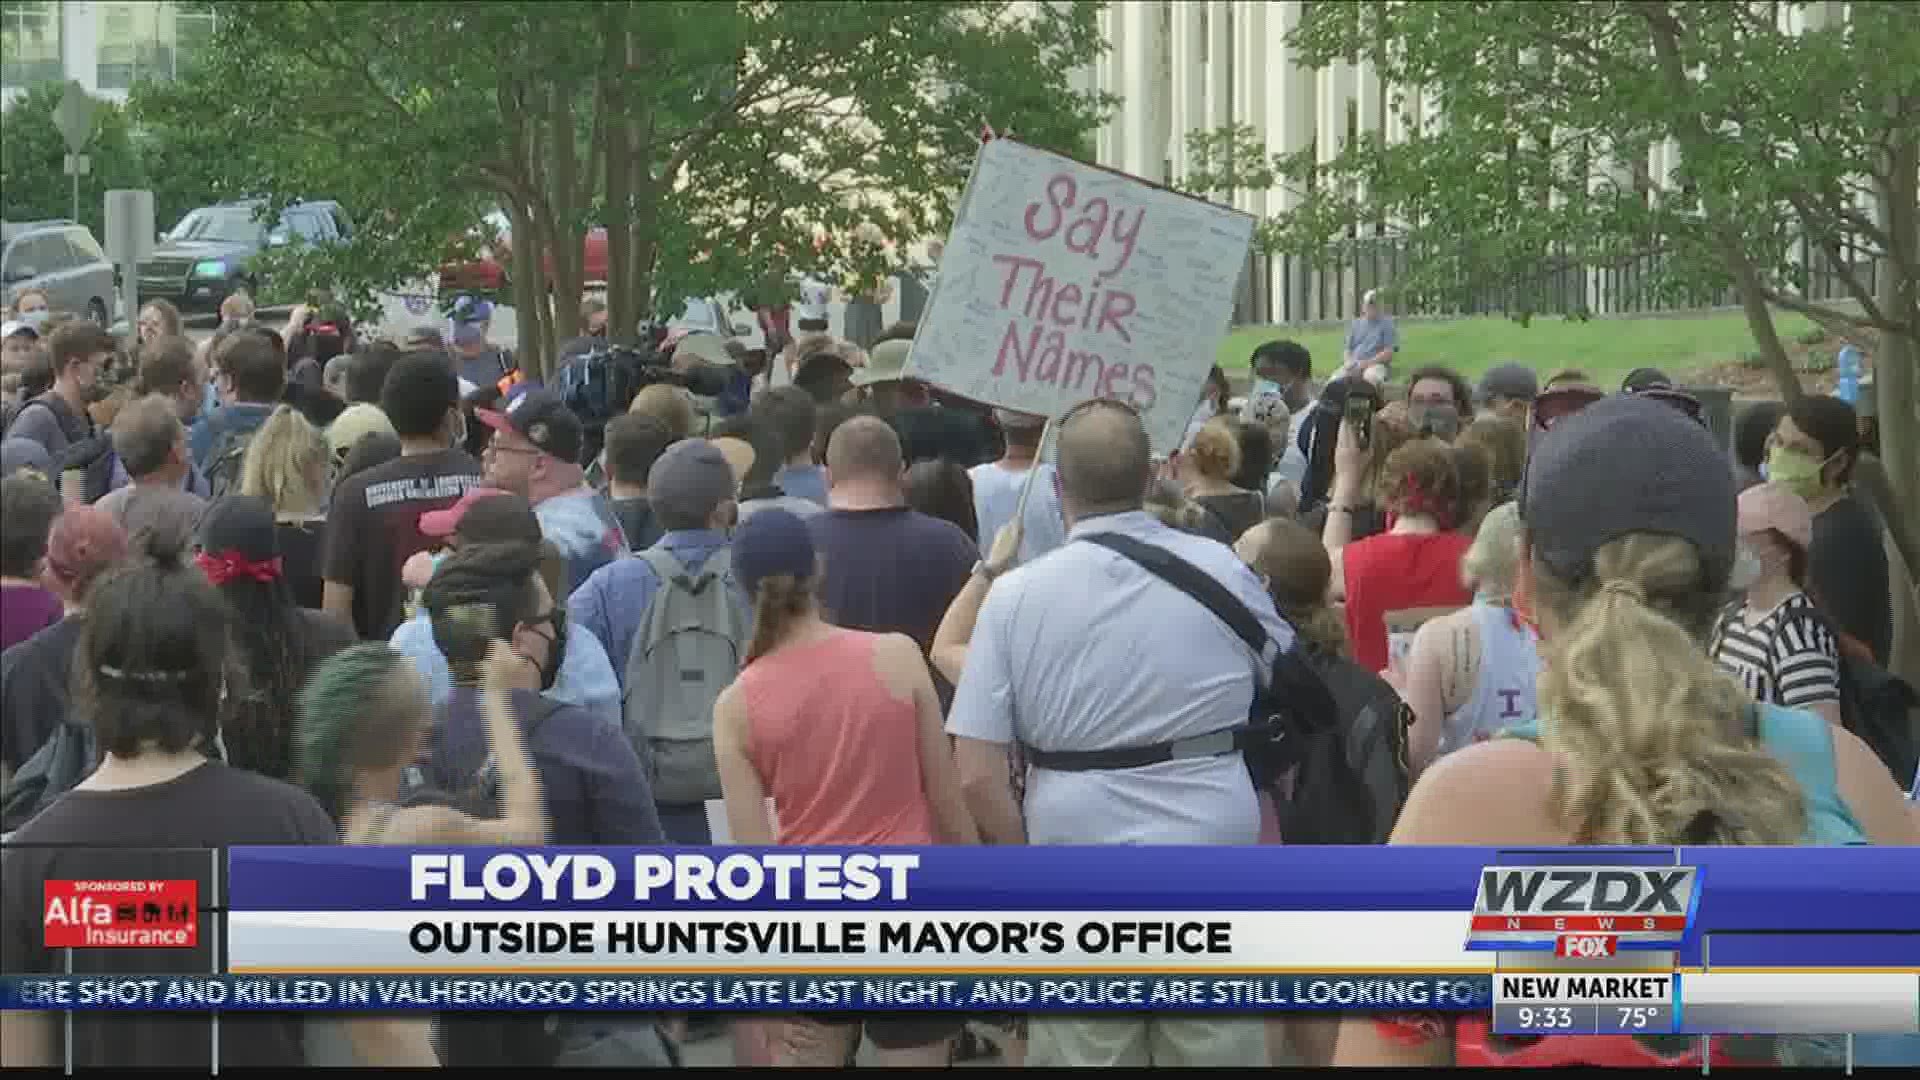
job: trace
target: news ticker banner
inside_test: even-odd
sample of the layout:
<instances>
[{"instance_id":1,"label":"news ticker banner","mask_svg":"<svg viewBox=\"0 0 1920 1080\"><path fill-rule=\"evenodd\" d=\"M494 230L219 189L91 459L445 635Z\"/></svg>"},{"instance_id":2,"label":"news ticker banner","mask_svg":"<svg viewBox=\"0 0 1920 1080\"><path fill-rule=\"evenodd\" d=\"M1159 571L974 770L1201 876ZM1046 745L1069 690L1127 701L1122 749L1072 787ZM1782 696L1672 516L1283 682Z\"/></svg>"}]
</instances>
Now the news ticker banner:
<instances>
[{"instance_id":1,"label":"news ticker banner","mask_svg":"<svg viewBox=\"0 0 1920 1080\"><path fill-rule=\"evenodd\" d=\"M1130 848L996 849L492 849L236 848L196 922L220 921L199 936L222 940L226 974L198 987L214 1008L399 1008L393 995L425 990L433 1008L534 1008L1180 1010L1579 1008L1576 1027L1599 1023L1591 1008L1614 1002L1605 984L1501 984L1506 977L1569 966L1599 976L1624 963L1658 975L1686 971L1684 988L1620 1003L1630 1008L1665 1008L1664 1026L1688 1028L1726 975L1791 972L1802 989L1810 977L1885 977L1861 992L1881 1003L1895 1031L1920 1028L1920 853L1888 849L1629 849L1514 851L1448 848ZM103 934L123 918L167 920L182 902L128 905L100 881L49 883L48 947L77 919ZM68 983L7 981L5 1000L42 1008L77 1008L102 985ZM248 1005L296 984L324 1001ZM520 992L573 995L568 1001L500 1004ZM440 999L478 987L494 997L467 1007ZM76 971L115 973L109 957L93 953ZM1770 1007L1784 987L1749 987Z\"/></svg>"}]
</instances>

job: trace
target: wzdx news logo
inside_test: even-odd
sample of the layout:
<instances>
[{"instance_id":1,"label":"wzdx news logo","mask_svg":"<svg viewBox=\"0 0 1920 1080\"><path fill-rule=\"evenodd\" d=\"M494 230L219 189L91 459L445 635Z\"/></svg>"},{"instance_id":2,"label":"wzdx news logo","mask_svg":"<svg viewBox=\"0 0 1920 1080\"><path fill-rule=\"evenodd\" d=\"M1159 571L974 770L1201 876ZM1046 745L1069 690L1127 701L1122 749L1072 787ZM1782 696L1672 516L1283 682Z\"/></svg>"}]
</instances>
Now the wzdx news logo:
<instances>
[{"instance_id":1,"label":"wzdx news logo","mask_svg":"<svg viewBox=\"0 0 1920 1080\"><path fill-rule=\"evenodd\" d=\"M1693 913L1699 874L1694 867L1610 867L1522 866L1483 868L1468 940L1468 948L1512 950L1553 949L1560 957L1597 958L1611 956L1619 946L1646 949L1673 949L1683 938Z\"/></svg>"},{"instance_id":2,"label":"wzdx news logo","mask_svg":"<svg viewBox=\"0 0 1920 1080\"><path fill-rule=\"evenodd\" d=\"M198 945L197 880L94 880L47 880L44 884L44 946L50 948L190 948Z\"/></svg>"}]
</instances>

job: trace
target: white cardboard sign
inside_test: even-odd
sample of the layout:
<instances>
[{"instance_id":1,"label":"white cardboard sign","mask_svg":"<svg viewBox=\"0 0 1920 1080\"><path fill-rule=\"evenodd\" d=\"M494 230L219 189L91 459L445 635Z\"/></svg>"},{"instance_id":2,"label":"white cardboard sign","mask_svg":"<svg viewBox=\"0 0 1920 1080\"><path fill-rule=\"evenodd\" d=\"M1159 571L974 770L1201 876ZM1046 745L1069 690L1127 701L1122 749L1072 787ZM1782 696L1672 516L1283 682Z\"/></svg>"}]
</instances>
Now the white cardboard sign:
<instances>
[{"instance_id":1,"label":"white cardboard sign","mask_svg":"<svg viewBox=\"0 0 1920 1080\"><path fill-rule=\"evenodd\" d=\"M1001 137L983 145L941 260L937 287L913 340L906 374L980 402L1053 417L1094 396L1124 399L1140 410L1155 449L1165 452L1178 447L1231 318L1232 303L1254 230L1252 216Z\"/></svg>"}]
</instances>

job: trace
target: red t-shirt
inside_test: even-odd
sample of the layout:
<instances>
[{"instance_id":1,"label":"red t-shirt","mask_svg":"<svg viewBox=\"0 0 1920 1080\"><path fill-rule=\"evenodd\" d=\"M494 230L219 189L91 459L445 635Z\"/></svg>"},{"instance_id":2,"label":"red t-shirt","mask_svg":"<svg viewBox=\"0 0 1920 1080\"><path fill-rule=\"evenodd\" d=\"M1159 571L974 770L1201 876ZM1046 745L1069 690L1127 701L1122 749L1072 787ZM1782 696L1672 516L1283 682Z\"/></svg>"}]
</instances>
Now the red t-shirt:
<instances>
[{"instance_id":1,"label":"red t-shirt","mask_svg":"<svg viewBox=\"0 0 1920 1080\"><path fill-rule=\"evenodd\" d=\"M1390 652L1385 617L1390 612L1433 607L1458 607L1472 602L1472 592L1461 582L1460 563L1472 539L1455 531L1426 534L1379 534L1347 545L1342 552L1345 593L1345 617L1355 661L1377 673L1389 668Z\"/></svg>"}]
</instances>

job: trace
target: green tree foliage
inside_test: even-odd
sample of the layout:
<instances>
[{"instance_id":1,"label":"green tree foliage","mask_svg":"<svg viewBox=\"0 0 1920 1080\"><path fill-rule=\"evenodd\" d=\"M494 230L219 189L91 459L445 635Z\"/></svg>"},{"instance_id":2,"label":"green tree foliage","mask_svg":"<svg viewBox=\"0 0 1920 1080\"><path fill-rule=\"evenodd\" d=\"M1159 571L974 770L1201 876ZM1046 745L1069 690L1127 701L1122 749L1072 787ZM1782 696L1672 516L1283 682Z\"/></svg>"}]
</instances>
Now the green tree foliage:
<instances>
[{"instance_id":1,"label":"green tree foliage","mask_svg":"<svg viewBox=\"0 0 1920 1080\"><path fill-rule=\"evenodd\" d=\"M12 221L69 218L73 212L72 179L64 172L66 145L52 118L65 89L63 83L47 83L31 89L0 114L0 216ZM91 174L80 178L79 220L98 237L102 236L105 191L145 187L146 174L132 140L126 111L112 102L101 101L95 115L92 141L88 148Z\"/></svg>"},{"instance_id":2,"label":"green tree foliage","mask_svg":"<svg viewBox=\"0 0 1920 1080\"><path fill-rule=\"evenodd\" d=\"M1920 569L1920 396L1914 391L1920 362L1920 22L1911 3L1527 2L1313 4L1290 39L1304 65L1367 56L1390 89L1381 111L1322 165L1313 146L1273 154L1247 127L1202 133L1189 141L1199 166L1182 182L1201 192L1286 187L1301 195L1300 209L1265 223L1260 235L1270 250L1314 257L1357 238L1393 235L1421 255L1393 288L1400 302L1445 310L1466 295L1507 289L1510 313L1523 320L1534 308L1521 284L1548 271L1652 264L1640 288L1666 300L1730 294L1741 304L1763 358L1790 399L1802 391L1771 320L1774 309L1797 311L1871 346L1893 523L1909 565ZM1667 176L1648 171L1649 148L1671 141L1681 164ZM1390 145L1377 136L1389 109L1403 116L1410 138ZM1789 14L1814 24L1797 33L1782 27Z\"/></svg>"},{"instance_id":3,"label":"green tree foliage","mask_svg":"<svg viewBox=\"0 0 1920 1080\"><path fill-rule=\"evenodd\" d=\"M351 247L304 256L286 269L360 296L420 277L473 244L466 234L491 205L512 219L512 278L524 357L539 368L556 338L570 336L587 229L608 228L609 298L617 333L688 295L783 288L789 269L877 275L878 259L860 267L812 265L816 232L840 236L871 220L897 248L945 228L971 162L981 121L1015 125L1024 139L1072 148L1099 122L1106 101L1069 90L1066 73L1100 49L1092 3L846 2L408 3L237 2L224 5L216 44L193 74L142 99L142 118L202 147L230 190L341 199L362 225Z\"/></svg>"}]
</instances>

